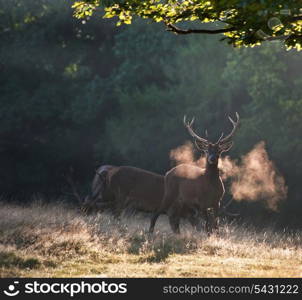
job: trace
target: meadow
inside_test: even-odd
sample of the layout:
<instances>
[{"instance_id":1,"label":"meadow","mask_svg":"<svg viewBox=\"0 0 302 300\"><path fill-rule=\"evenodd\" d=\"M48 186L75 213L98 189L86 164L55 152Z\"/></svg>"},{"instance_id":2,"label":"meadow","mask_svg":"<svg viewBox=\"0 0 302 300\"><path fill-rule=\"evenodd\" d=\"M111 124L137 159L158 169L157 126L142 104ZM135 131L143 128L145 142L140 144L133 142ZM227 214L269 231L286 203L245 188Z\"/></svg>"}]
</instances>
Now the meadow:
<instances>
[{"instance_id":1,"label":"meadow","mask_svg":"<svg viewBox=\"0 0 302 300\"><path fill-rule=\"evenodd\" d=\"M172 234L166 216L160 216L154 235L150 236L147 232L149 219L145 215L139 214L129 217L124 216L118 221L108 214L100 213L86 216L76 208L62 202L47 204L40 201L35 201L27 205L10 204L4 202L0 202L0 277L302 277L302 244L301 231L275 230L274 227L258 229L250 225L222 220L220 224L220 236L213 235L208 237L204 232L199 233L192 229L189 224L182 223L180 235Z\"/></svg>"}]
</instances>

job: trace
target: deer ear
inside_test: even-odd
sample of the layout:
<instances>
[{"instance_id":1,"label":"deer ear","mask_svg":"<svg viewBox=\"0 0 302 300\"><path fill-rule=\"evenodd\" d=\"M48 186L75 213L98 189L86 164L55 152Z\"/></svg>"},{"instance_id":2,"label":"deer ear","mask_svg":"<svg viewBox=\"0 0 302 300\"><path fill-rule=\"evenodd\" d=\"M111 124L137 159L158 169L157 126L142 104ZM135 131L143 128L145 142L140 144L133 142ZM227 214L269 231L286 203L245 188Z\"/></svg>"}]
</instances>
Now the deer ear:
<instances>
[{"instance_id":1,"label":"deer ear","mask_svg":"<svg viewBox=\"0 0 302 300\"><path fill-rule=\"evenodd\" d=\"M226 152L230 150L231 149L233 145L233 141L229 141L229 142L224 143L221 145L220 146L220 152L223 153L221 152Z\"/></svg>"},{"instance_id":2,"label":"deer ear","mask_svg":"<svg viewBox=\"0 0 302 300\"><path fill-rule=\"evenodd\" d=\"M201 151L206 151L208 150L208 146L204 143L197 140L195 140L195 144L197 149Z\"/></svg>"}]
</instances>

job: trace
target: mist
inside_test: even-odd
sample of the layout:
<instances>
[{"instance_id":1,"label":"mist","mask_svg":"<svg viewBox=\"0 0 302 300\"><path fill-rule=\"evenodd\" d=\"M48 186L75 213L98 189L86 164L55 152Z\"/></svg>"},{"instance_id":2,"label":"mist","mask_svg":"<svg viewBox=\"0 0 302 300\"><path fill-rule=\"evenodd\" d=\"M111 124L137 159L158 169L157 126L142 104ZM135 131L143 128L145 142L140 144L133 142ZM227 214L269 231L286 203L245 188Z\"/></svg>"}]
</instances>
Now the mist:
<instances>
[{"instance_id":1,"label":"mist","mask_svg":"<svg viewBox=\"0 0 302 300\"><path fill-rule=\"evenodd\" d=\"M265 148L265 142L261 141L254 146L251 151L244 155L238 160L229 158L231 156L225 156L220 158L218 166L221 172L221 176L224 181L230 179L230 188L229 192L236 201L260 201L264 203L266 207L276 212L281 202L287 198L287 188L284 178L277 169L273 161L271 161ZM176 163L177 165L185 163L194 165L205 169L205 158L203 155L197 160L194 159L194 150L192 142L186 142L186 143L170 151L170 159Z\"/></svg>"}]
</instances>

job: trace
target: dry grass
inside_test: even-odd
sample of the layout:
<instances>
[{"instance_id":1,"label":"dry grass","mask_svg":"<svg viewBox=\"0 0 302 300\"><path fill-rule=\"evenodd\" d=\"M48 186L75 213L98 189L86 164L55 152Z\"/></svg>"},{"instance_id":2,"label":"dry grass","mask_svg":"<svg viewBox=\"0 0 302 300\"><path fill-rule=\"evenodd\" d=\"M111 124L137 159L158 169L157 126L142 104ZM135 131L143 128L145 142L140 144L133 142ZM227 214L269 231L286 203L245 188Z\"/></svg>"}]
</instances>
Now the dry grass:
<instances>
[{"instance_id":1,"label":"dry grass","mask_svg":"<svg viewBox=\"0 0 302 300\"><path fill-rule=\"evenodd\" d=\"M99 214L92 216L85 216L79 213L73 208L59 204L48 205L38 202L25 207L0 203L0 277L302 277L302 242L301 233L275 232L271 229L258 231L248 226L240 226L233 224L224 224L221 228L220 236L207 237L204 233L198 233L185 224L182 228L182 234L178 236L172 235L165 216L161 217L156 227L158 231L151 237L147 235L148 219L141 216L125 218L118 222L106 214Z\"/></svg>"}]
</instances>

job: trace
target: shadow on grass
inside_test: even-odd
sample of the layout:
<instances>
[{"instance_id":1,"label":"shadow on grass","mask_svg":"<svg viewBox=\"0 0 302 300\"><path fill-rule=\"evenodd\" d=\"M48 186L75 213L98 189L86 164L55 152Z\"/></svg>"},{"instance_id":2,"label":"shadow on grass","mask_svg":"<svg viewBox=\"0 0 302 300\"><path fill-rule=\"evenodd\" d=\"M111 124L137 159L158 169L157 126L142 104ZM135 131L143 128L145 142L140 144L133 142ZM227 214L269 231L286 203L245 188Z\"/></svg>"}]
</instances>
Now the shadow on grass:
<instances>
[{"instance_id":1,"label":"shadow on grass","mask_svg":"<svg viewBox=\"0 0 302 300\"><path fill-rule=\"evenodd\" d=\"M40 267L41 263L38 259L34 258L23 258L19 256L12 252L1 251L0 254L0 267L8 268L15 267L22 269L27 269L27 268L31 269L35 269Z\"/></svg>"},{"instance_id":2,"label":"shadow on grass","mask_svg":"<svg viewBox=\"0 0 302 300\"><path fill-rule=\"evenodd\" d=\"M172 236L161 235L157 236L151 236L141 234L137 235L133 235L129 240L128 253L138 255L142 255L142 257L138 259L138 262L143 263L141 262L157 263L165 261L170 255L177 254L185 254L192 253L197 250L198 246L197 240L191 237L170 235Z\"/></svg>"}]
</instances>

